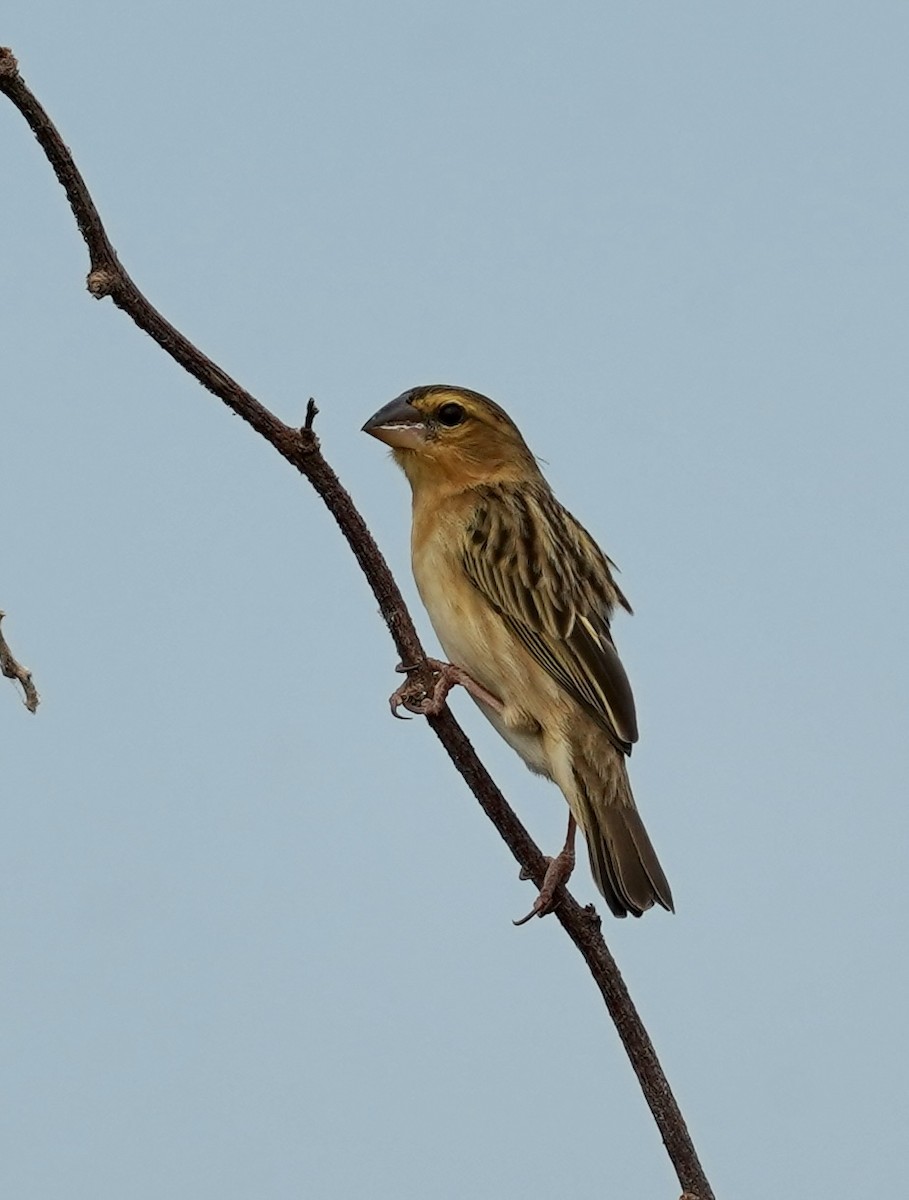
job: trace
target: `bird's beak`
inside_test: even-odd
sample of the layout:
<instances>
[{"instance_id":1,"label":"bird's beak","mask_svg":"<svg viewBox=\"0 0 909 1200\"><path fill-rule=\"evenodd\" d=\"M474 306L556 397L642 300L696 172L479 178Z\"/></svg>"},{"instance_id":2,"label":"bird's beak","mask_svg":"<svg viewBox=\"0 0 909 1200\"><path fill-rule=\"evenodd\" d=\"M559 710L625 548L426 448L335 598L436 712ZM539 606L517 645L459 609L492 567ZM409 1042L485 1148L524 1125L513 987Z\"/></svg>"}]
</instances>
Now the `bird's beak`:
<instances>
[{"instance_id":1,"label":"bird's beak","mask_svg":"<svg viewBox=\"0 0 909 1200\"><path fill-rule=\"evenodd\" d=\"M426 428L421 413L407 400L408 392L378 410L363 426L363 431L394 448L418 449L424 444L426 437Z\"/></svg>"}]
</instances>

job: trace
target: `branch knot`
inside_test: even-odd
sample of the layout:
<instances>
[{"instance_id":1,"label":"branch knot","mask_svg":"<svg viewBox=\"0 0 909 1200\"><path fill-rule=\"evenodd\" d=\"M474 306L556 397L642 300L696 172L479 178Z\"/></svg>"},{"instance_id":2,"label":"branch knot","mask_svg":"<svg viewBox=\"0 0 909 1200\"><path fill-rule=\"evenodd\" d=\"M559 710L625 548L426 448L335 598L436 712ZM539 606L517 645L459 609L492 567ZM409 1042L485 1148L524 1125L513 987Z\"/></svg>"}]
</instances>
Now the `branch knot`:
<instances>
[{"instance_id":1,"label":"branch knot","mask_svg":"<svg viewBox=\"0 0 909 1200\"><path fill-rule=\"evenodd\" d=\"M86 282L88 290L93 297L97 299L105 298L113 293L116 285L120 280L117 272L108 267L98 267L89 272Z\"/></svg>"},{"instance_id":2,"label":"branch knot","mask_svg":"<svg viewBox=\"0 0 909 1200\"><path fill-rule=\"evenodd\" d=\"M6 47L0 47L0 76L14 77L18 75L18 62L11 50Z\"/></svg>"}]
</instances>

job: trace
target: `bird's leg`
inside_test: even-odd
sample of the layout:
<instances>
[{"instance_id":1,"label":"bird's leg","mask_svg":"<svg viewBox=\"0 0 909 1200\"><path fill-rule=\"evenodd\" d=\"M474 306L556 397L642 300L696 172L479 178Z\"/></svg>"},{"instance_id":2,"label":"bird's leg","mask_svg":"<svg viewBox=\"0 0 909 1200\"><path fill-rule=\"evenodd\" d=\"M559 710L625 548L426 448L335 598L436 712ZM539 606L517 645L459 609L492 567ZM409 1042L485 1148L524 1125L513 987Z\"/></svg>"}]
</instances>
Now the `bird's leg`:
<instances>
[{"instance_id":1,"label":"bird's leg","mask_svg":"<svg viewBox=\"0 0 909 1200\"><path fill-rule=\"evenodd\" d=\"M420 715L437 715L441 712L450 691L457 685L463 686L472 696L498 711L503 710L502 702L471 677L466 671L452 664L432 658L427 658L421 662L410 666L400 663L396 671L409 675L405 683L392 694L389 701L393 716L399 716L397 709L402 706L410 712ZM432 676L428 688L424 681L426 672Z\"/></svg>"},{"instance_id":2,"label":"bird's leg","mask_svg":"<svg viewBox=\"0 0 909 1200\"><path fill-rule=\"evenodd\" d=\"M517 926L523 925L536 915L542 917L552 911L558 904L556 893L559 887L565 885L572 874L575 864L575 845L576 822L574 817L570 812L565 844L557 856L549 859L542 887L531 911L522 919L512 922ZM528 878L522 869L521 878Z\"/></svg>"}]
</instances>

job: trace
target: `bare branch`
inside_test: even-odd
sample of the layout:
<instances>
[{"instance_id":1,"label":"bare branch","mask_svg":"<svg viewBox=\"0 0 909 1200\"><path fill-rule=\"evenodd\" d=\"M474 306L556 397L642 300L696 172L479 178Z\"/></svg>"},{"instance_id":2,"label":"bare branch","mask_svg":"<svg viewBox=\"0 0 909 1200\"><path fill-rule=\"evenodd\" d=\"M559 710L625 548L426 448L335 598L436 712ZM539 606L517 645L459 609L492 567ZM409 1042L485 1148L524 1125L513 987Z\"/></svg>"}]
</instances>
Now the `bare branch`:
<instances>
[{"instance_id":1,"label":"bare branch","mask_svg":"<svg viewBox=\"0 0 909 1200\"><path fill-rule=\"evenodd\" d=\"M40 698L32 678L31 671L19 664L12 653L0 628L0 673L7 678L19 683L23 692L23 702L30 713L35 713L38 707ZM5 613L0 610L0 623L5 618Z\"/></svg>"},{"instance_id":2,"label":"bare branch","mask_svg":"<svg viewBox=\"0 0 909 1200\"><path fill-rule=\"evenodd\" d=\"M257 431L312 484L338 524L371 587L402 662L422 665L425 688L431 691L432 671L400 592L384 558L345 488L322 454L313 426L318 409L310 399L302 430L284 424L170 324L143 296L121 265L86 186L68 150L40 104L22 80L11 51L0 49L0 86L31 127L63 187L90 254L89 291L98 298L107 295L184 368ZM601 993L639 1081L680 1182L691 1200L715 1200L682 1116L649 1037L601 933L600 920L592 906L583 907L565 890L555 915L583 957ZM541 888L547 861L501 793L447 706L436 715L427 716L428 723L529 879Z\"/></svg>"}]
</instances>

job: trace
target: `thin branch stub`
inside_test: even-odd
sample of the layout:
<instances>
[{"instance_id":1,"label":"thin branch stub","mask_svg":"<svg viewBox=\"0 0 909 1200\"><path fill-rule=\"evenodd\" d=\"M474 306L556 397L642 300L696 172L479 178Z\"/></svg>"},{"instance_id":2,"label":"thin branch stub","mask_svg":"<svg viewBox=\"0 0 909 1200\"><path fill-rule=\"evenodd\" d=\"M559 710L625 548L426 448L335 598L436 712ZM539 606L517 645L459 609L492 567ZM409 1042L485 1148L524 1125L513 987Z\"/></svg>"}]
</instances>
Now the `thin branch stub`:
<instances>
[{"instance_id":1,"label":"thin branch stub","mask_svg":"<svg viewBox=\"0 0 909 1200\"><path fill-rule=\"evenodd\" d=\"M41 701L33 680L31 671L21 665L13 655L0 628L0 672L5 677L19 684L23 693L23 703L30 713L35 713ZM6 614L0 610L0 623Z\"/></svg>"}]
</instances>

